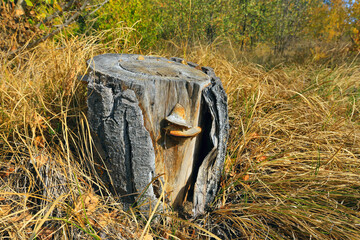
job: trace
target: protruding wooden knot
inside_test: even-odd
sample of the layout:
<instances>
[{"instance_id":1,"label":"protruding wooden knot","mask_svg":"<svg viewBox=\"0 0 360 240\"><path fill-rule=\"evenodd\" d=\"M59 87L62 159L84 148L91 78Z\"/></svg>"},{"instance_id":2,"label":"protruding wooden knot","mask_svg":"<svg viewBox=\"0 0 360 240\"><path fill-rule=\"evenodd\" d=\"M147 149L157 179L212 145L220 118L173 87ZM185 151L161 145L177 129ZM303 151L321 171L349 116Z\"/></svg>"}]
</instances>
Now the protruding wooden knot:
<instances>
[{"instance_id":1,"label":"protruding wooden knot","mask_svg":"<svg viewBox=\"0 0 360 240\"><path fill-rule=\"evenodd\" d=\"M170 135L176 137L194 137L198 135L201 131L201 127L192 127L186 120L186 114L185 109L181 104L177 103L169 116L165 118L169 123L170 125L165 128L166 132Z\"/></svg>"}]
</instances>

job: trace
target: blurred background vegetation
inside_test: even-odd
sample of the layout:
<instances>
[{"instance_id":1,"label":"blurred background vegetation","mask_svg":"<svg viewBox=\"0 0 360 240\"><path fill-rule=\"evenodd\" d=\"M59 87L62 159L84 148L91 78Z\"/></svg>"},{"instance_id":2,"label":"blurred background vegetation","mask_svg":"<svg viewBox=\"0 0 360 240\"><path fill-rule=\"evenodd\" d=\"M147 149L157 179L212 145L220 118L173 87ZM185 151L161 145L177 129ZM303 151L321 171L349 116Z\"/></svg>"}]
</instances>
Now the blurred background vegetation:
<instances>
[{"instance_id":1,"label":"blurred background vegetation","mask_svg":"<svg viewBox=\"0 0 360 240\"><path fill-rule=\"evenodd\" d=\"M268 60L262 55L271 56L288 56L287 60L302 61L305 57L311 55L316 61L327 57L327 52L333 48L348 52L358 52L360 48L360 2L353 0L170 0L38 0L1 0L0 25L2 29L0 39L0 49L8 51L15 51L21 47L32 47L40 42L61 32L69 36L84 35L90 35L101 30L110 30L107 37L103 41L110 41L118 37L110 32L120 27L132 29L126 38L130 45L139 45L140 49L157 51L169 45L178 46L191 46L198 43L217 44L222 47L226 46L223 51L231 50L231 54L242 55L246 53L255 53L253 61L261 63Z\"/></svg>"}]
</instances>

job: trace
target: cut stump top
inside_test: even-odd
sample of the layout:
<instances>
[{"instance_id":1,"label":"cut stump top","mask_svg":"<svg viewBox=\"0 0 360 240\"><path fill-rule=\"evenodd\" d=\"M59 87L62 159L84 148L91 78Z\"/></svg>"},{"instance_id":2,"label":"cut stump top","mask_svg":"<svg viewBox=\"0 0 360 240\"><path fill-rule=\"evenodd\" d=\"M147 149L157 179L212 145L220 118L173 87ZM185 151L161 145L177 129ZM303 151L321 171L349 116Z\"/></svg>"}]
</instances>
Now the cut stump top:
<instances>
[{"instance_id":1,"label":"cut stump top","mask_svg":"<svg viewBox=\"0 0 360 240\"><path fill-rule=\"evenodd\" d=\"M130 79L142 81L151 80L184 80L197 83L201 86L210 84L210 77L202 71L190 66L185 63L184 64L172 61L163 57L149 56L145 56L133 54L102 54L94 57L89 63L91 69L97 72L112 76L120 75L122 78L127 77Z\"/></svg>"}]
</instances>

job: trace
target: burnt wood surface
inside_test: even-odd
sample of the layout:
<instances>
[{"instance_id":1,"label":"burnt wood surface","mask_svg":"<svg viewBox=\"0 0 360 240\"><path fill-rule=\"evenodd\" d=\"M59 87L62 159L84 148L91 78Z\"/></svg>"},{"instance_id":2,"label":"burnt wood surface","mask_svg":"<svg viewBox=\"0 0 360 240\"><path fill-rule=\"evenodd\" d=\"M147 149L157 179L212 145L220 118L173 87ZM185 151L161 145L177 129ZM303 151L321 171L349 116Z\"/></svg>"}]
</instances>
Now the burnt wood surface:
<instances>
[{"instance_id":1,"label":"burnt wood surface","mask_svg":"<svg viewBox=\"0 0 360 240\"><path fill-rule=\"evenodd\" d=\"M207 67L200 68L196 64L177 58L169 59L158 57L124 54L103 54L95 57L88 61L89 68L88 89L88 119L95 145L97 161L100 175L113 193L120 197L125 206L129 206L137 200L137 204L149 201L156 202L162 191L161 186L165 188L166 198L173 207L180 207L186 199L194 203L193 213L195 217L202 214L214 198L225 159L228 130L227 98L220 79L216 77L212 69Z\"/></svg>"}]
</instances>

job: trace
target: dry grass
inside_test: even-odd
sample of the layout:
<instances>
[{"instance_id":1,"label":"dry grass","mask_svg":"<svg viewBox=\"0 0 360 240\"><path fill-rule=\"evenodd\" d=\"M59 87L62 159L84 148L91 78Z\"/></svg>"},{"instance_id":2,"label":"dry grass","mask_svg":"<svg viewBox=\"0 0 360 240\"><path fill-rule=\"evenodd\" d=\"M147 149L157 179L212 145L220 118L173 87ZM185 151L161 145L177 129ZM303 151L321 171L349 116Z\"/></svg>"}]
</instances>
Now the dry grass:
<instances>
[{"instance_id":1,"label":"dry grass","mask_svg":"<svg viewBox=\"0 0 360 240\"><path fill-rule=\"evenodd\" d=\"M220 239L360 239L360 106L360 75L359 66L349 64L332 69L319 66L291 66L268 70L254 64L237 62L236 57L230 62L220 50L202 46L192 48L186 59L204 66L211 66L222 80L228 94L231 132L226 163L219 192L210 212L198 219L182 219L174 212L168 211L156 214L156 221L151 221L134 210L127 212L109 194L95 174L91 157L91 142L86 121L86 87L76 78L86 72L85 60L104 52L133 52L119 43L126 44L126 31L120 31L111 48L97 43L101 36L83 39L61 39L56 43L50 40L33 51L21 53L11 61L2 58L0 66L0 143L1 147L0 164L0 235L2 239L137 239L142 236L159 239L207 239L215 235ZM183 49L171 49L171 56L182 55Z\"/></svg>"},{"instance_id":2,"label":"dry grass","mask_svg":"<svg viewBox=\"0 0 360 240\"><path fill-rule=\"evenodd\" d=\"M331 69L318 66L292 66L266 71L259 66L246 65L227 62L224 57L210 50L200 48L191 55L194 60L201 55L201 64L214 66L216 73L223 79L229 98L231 133L224 177L222 187L212 213L205 217L207 224L224 239L289 239L360 239L360 217L359 211L360 189L359 179L360 129L359 120L360 74L359 65L346 65Z\"/></svg>"}]
</instances>

